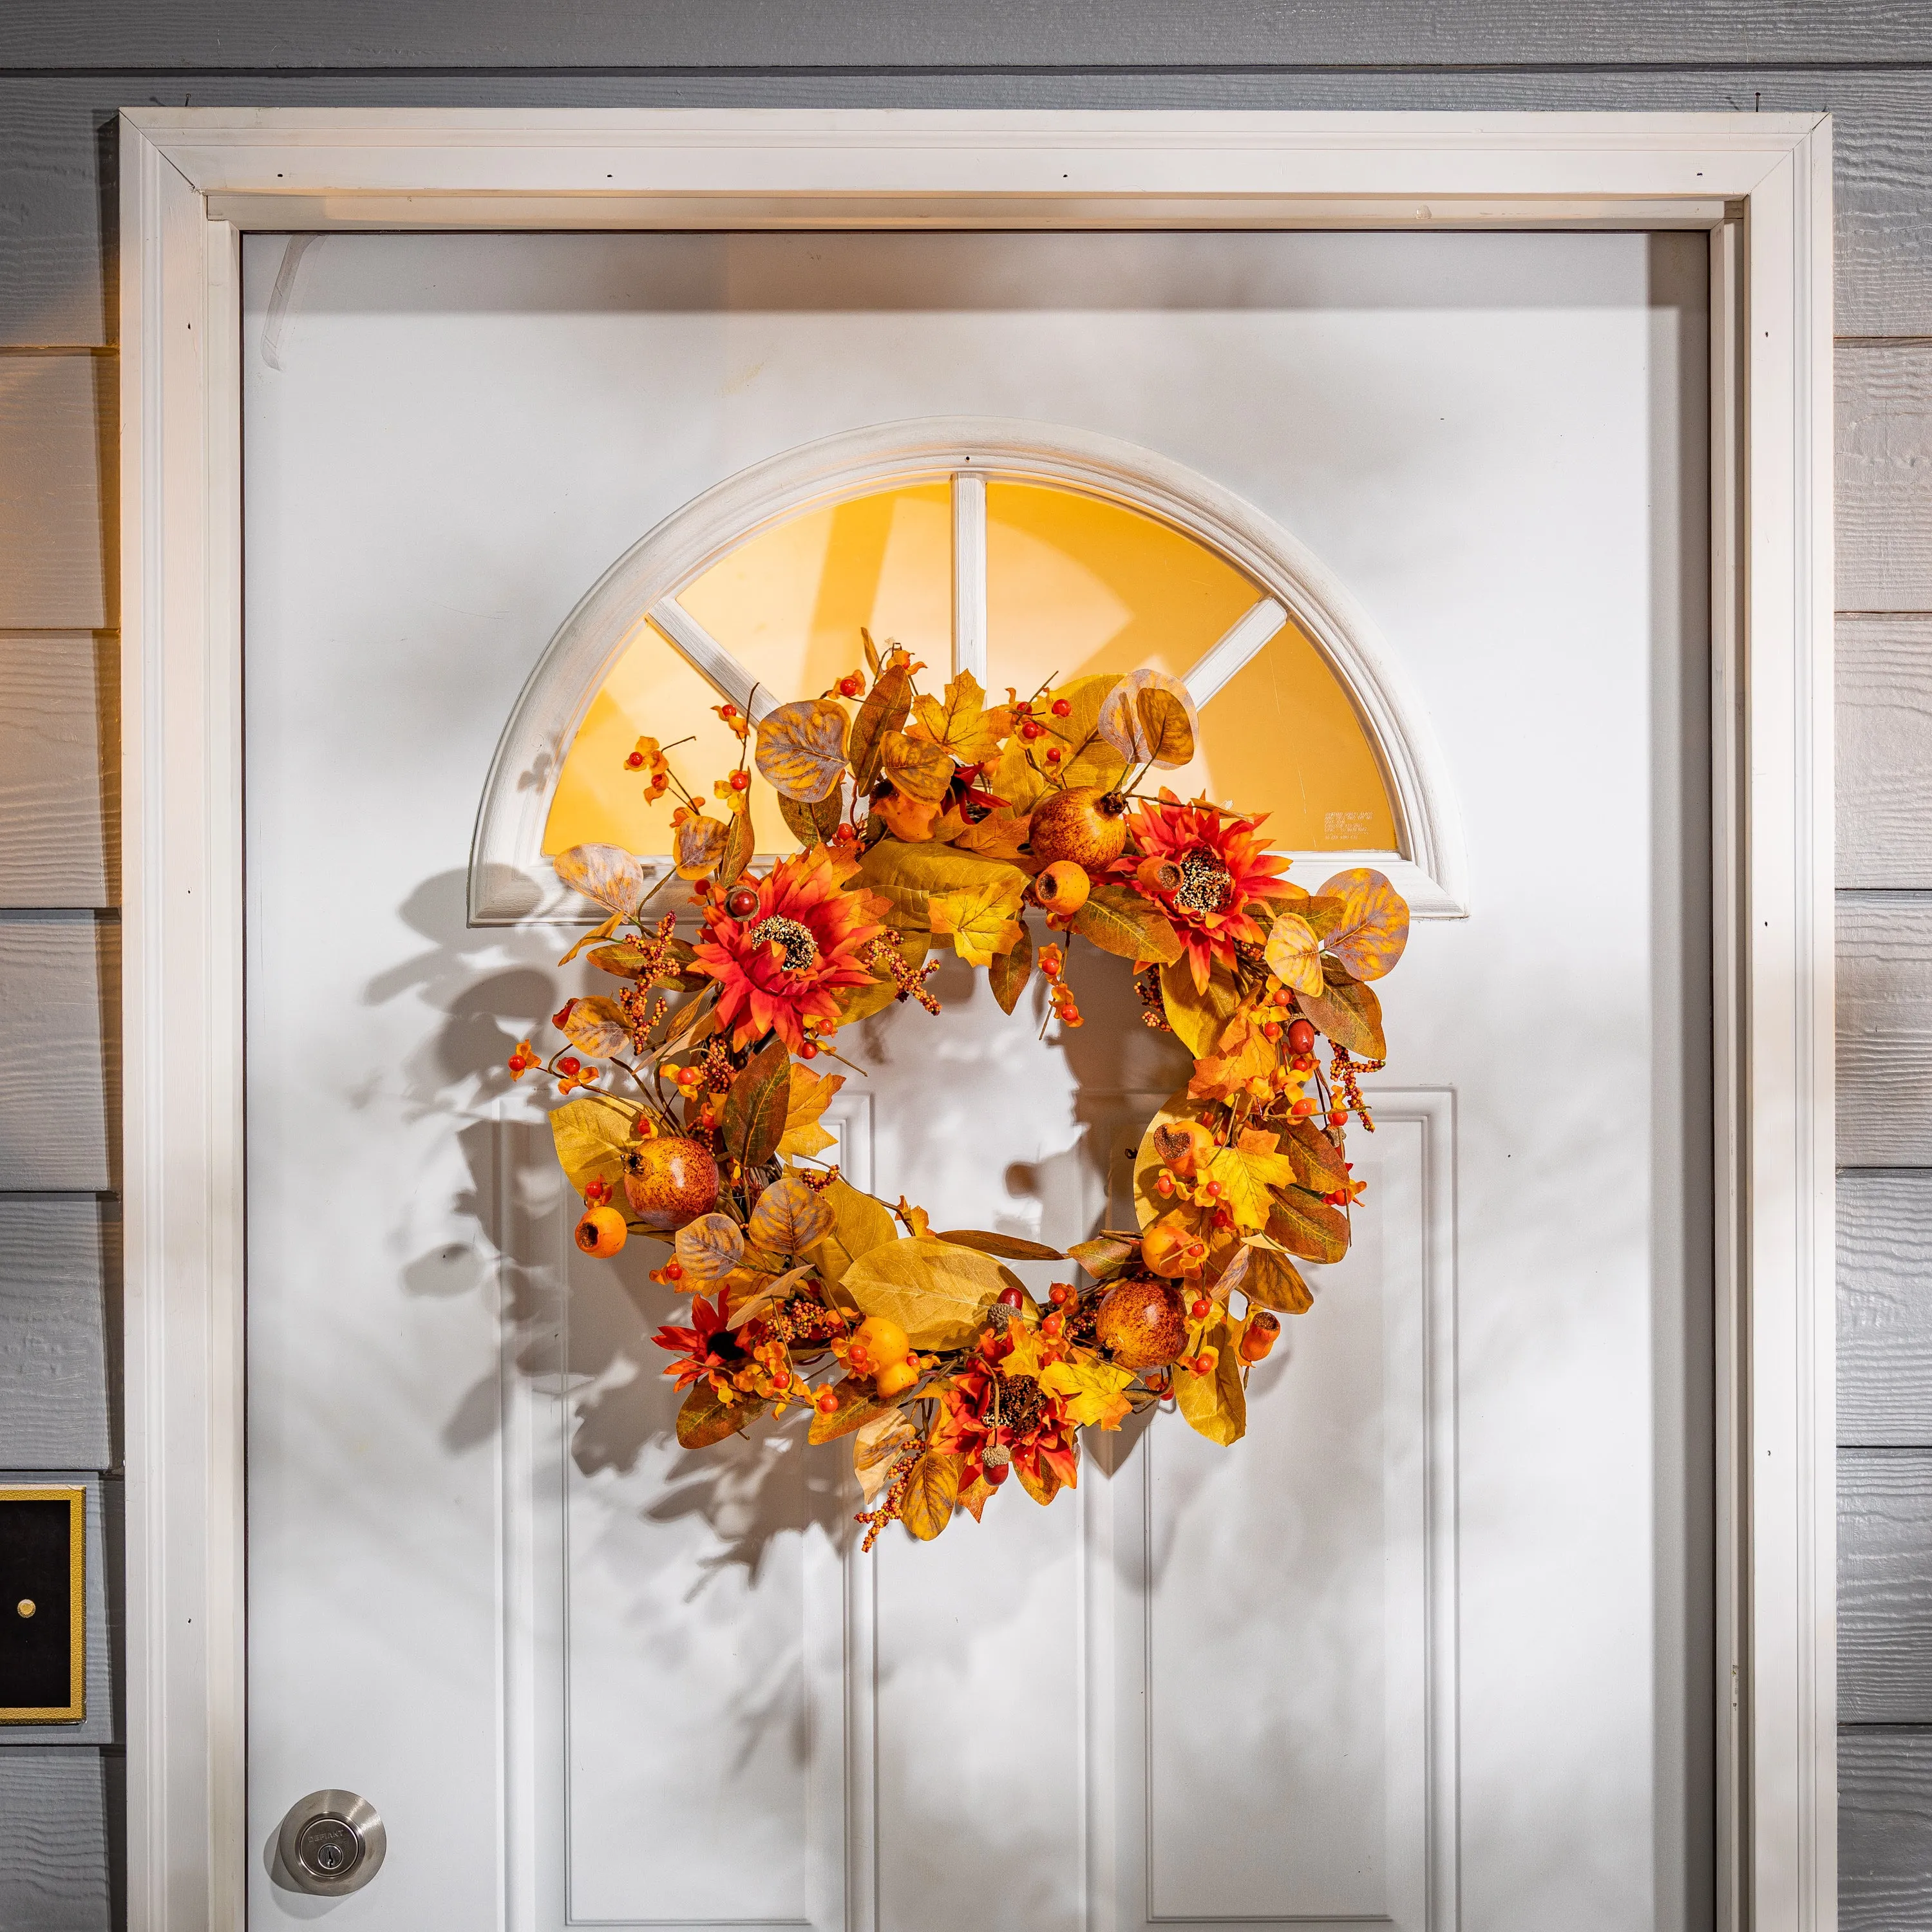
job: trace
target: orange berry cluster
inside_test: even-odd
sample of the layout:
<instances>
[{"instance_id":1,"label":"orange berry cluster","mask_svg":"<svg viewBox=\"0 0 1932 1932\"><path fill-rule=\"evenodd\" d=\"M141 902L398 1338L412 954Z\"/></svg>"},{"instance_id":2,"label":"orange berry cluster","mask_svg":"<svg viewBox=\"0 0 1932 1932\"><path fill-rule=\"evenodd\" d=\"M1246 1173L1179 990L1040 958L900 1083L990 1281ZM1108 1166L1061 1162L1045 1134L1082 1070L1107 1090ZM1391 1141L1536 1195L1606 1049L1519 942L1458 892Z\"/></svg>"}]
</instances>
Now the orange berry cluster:
<instances>
[{"instance_id":1,"label":"orange berry cluster","mask_svg":"<svg viewBox=\"0 0 1932 1932\"><path fill-rule=\"evenodd\" d=\"M1071 990L1064 980L1065 958L1062 948L1050 944L1042 947L1039 958L1040 969L1048 982L1052 1012L1064 1025L1076 1028L1084 1023Z\"/></svg>"}]
</instances>

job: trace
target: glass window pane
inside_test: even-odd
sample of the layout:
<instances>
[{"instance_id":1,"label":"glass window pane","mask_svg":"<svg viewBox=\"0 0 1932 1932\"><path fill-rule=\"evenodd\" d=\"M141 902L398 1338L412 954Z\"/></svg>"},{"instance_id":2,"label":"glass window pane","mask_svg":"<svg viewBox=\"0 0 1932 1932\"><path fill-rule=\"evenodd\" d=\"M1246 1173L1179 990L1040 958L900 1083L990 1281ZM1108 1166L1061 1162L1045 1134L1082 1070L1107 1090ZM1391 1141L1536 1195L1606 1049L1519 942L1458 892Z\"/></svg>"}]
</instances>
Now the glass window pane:
<instances>
[{"instance_id":1,"label":"glass window pane","mask_svg":"<svg viewBox=\"0 0 1932 1932\"><path fill-rule=\"evenodd\" d=\"M680 592L679 603L756 679L782 700L818 694L863 663L860 628L906 644L943 679L950 661L952 577L950 485L944 480L884 491L794 516L746 540ZM613 842L649 857L670 852L671 800L645 808L640 777L622 766L638 736L649 734L667 746L690 734L696 741L669 754L674 772L703 796L736 760L735 739L710 709L722 700L652 626L642 624L590 710L566 756L546 825L544 851L554 854L580 842ZM793 844L767 787L753 786L753 813L759 850L785 850Z\"/></svg>"},{"instance_id":2,"label":"glass window pane","mask_svg":"<svg viewBox=\"0 0 1932 1932\"><path fill-rule=\"evenodd\" d=\"M1216 553L1181 532L1120 504L1050 486L996 482L988 487L988 683L1028 692L1043 680L1150 666L1180 677L1262 596L1262 589ZM1375 752L1340 681L1311 642L1291 622L1204 708L1202 751L1188 768L1160 777L1184 796L1200 794L1268 816L1271 842L1292 850L1396 849L1395 818Z\"/></svg>"}]
</instances>

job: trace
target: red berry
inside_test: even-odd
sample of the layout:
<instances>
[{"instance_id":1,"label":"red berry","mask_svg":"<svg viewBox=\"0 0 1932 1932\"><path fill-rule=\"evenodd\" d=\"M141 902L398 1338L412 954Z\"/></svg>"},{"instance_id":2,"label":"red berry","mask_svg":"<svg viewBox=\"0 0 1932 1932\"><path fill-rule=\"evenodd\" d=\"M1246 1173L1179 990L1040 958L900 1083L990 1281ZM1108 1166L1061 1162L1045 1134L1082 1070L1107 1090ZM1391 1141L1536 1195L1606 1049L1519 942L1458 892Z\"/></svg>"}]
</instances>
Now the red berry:
<instances>
[{"instance_id":1,"label":"red berry","mask_svg":"<svg viewBox=\"0 0 1932 1932\"><path fill-rule=\"evenodd\" d=\"M674 1258L666 1262L662 1271L668 1279L672 1280L681 1280L684 1271L681 1263Z\"/></svg>"},{"instance_id":2,"label":"red berry","mask_svg":"<svg viewBox=\"0 0 1932 1932\"><path fill-rule=\"evenodd\" d=\"M850 698L858 695L862 688L862 680L856 673L848 674L839 680L837 688L841 695Z\"/></svg>"},{"instance_id":3,"label":"red berry","mask_svg":"<svg viewBox=\"0 0 1932 1932\"><path fill-rule=\"evenodd\" d=\"M1070 716L1072 707L1070 701L1064 699L1059 699L1054 701L1052 706L1052 715L1057 718L1064 718Z\"/></svg>"},{"instance_id":4,"label":"red berry","mask_svg":"<svg viewBox=\"0 0 1932 1932\"><path fill-rule=\"evenodd\" d=\"M799 1051L799 1055L801 1059L808 1060L817 1057L820 1049L817 1043L809 1040L803 1042Z\"/></svg>"},{"instance_id":5,"label":"red berry","mask_svg":"<svg viewBox=\"0 0 1932 1932\"><path fill-rule=\"evenodd\" d=\"M729 783L733 790L740 791L746 790L750 782L748 771L741 768L733 771L730 776Z\"/></svg>"},{"instance_id":6,"label":"red berry","mask_svg":"<svg viewBox=\"0 0 1932 1932\"><path fill-rule=\"evenodd\" d=\"M1048 748L1046 754L1046 760L1050 764L1057 764L1060 761L1063 755L1060 748L1056 746Z\"/></svg>"},{"instance_id":7,"label":"red berry","mask_svg":"<svg viewBox=\"0 0 1932 1932\"><path fill-rule=\"evenodd\" d=\"M1196 1298L1190 1304L1189 1310L1190 1318L1197 1321L1203 1319L1209 1312L1210 1304L1206 1298Z\"/></svg>"},{"instance_id":8,"label":"red berry","mask_svg":"<svg viewBox=\"0 0 1932 1932\"><path fill-rule=\"evenodd\" d=\"M728 722L735 719L738 714L735 706L729 704L719 707L719 714L723 719Z\"/></svg>"},{"instance_id":9,"label":"red berry","mask_svg":"<svg viewBox=\"0 0 1932 1932\"><path fill-rule=\"evenodd\" d=\"M558 1070L566 1076L574 1076L581 1070L581 1062L574 1056L566 1055L557 1062Z\"/></svg>"},{"instance_id":10,"label":"red berry","mask_svg":"<svg viewBox=\"0 0 1932 1932\"><path fill-rule=\"evenodd\" d=\"M1016 703L1012 708L1016 716L1022 718L1028 718L1031 716L1032 706L1030 701L1024 700Z\"/></svg>"},{"instance_id":11,"label":"red berry","mask_svg":"<svg viewBox=\"0 0 1932 1932\"><path fill-rule=\"evenodd\" d=\"M625 762L627 768L634 770L641 768L646 762L642 754L634 752L628 756Z\"/></svg>"},{"instance_id":12,"label":"red berry","mask_svg":"<svg viewBox=\"0 0 1932 1932\"><path fill-rule=\"evenodd\" d=\"M1304 1055L1312 1052L1316 1036L1314 1028L1306 1018L1298 1018L1291 1024L1288 1030L1287 1039L1291 1052L1297 1055Z\"/></svg>"},{"instance_id":13,"label":"red berry","mask_svg":"<svg viewBox=\"0 0 1932 1932\"><path fill-rule=\"evenodd\" d=\"M1346 1108L1336 1108L1330 1109L1327 1117L1328 1122L1331 1126L1340 1126L1346 1125L1349 1117Z\"/></svg>"},{"instance_id":14,"label":"red berry","mask_svg":"<svg viewBox=\"0 0 1932 1932\"><path fill-rule=\"evenodd\" d=\"M1020 727L1021 736L1026 740L1030 742L1037 740L1044 734L1044 728L1028 718L1022 722Z\"/></svg>"}]
</instances>

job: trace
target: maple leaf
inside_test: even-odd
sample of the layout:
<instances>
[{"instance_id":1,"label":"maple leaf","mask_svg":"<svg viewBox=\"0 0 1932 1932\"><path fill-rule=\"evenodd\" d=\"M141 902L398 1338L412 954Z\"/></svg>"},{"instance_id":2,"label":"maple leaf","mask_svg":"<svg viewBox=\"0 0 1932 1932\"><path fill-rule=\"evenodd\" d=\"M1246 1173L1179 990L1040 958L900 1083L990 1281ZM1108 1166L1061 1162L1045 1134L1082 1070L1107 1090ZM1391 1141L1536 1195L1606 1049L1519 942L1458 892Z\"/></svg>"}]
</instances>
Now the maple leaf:
<instances>
[{"instance_id":1,"label":"maple leaf","mask_svg":"<svg viewBox=\"0 0 1932 1932\"><path fill-rule=\"evenodd\" d=\"M992 758L998 748L999 739L1010 726L1010 715L1000 710L988 713L985 708L986 692L970 672L962 672L946 685L943 700L922 695L916 700L916 712L920 722L934 742L945 746L959 764L976 765Z\"/></svg>"},{"instance_id":2,"label":"maple leaf","mask_svg":"<svg viewBox=\"0 0 1932 1932\"><path fill-rule=\"evenodd\" d=\"M1229 1209L1239 1227L1257 1232L1266 1226L1274 1206L1270 1190L1292 1184L1294 1169L1288 1157L1278 1151L1279 1136L1250 1127L1242 1131L1235 1145L1222 1148L1210 1166L1209 1177L1222 1186L1222 1203Z\"/></svg>"},{"instance_id":3,"label":"maple leaf","mask_svg":"<svg viewBox=\"0 0 1932 1932\"><path fill-rule=\"evenodd\" d=\"M782 1133L775 1152L782 1156L814 1156L836 1143L837 1137L819 1124L827 1105L845 1082L843 1075L820 1075L794 1061L790 1069L790 1086Z\"/></svg>"},{"instance_id":4,"label":"maple leaf","mask_svg":"<svg viewBox=\"0 0 1932 1932\"><path fill-rule=\"evenodd\" d=\"M1125 1392L1136 1380L1132 1372L1102 1362L1066 1362L1053 1363L1040 1378L1042 1388L1065 1400L1070 1418L1084 1426L1097 1426L1104 1430L1116 1430L1132 1408Z\"/></svg>"},{"instance_id":5,"label":"maple leaf","mask_svg":"<svg viewBox=\"0 0 1932 1932\"><path fill-rule=\"evenodd\" d=\"M1253 1009L1243 1009L1234 1016L1222 1031L1216 1053L1200 1060L1189 1084L1189 1094L1192 1098L1230 1100L1244 1091L1250 1079L1270 1076L1280 1063L1279 1046L1262 1032L1262 1024Z\"/></svg>"},{"instance_id":6,"label":"maple leaf","mask_svg":"<svg viewBox=\"0 0 1932 1932\"><path fill-rule=\"evenodd\" d=\"M989 857L1017 861L1022 860L1022 848L1029 834L1030 814L1004 805L979 823L968 826L954 841L960 848Z\"/></svg>"},{"instance_id":7,"label":"maple leaf","mask_svg":"<svg viewBox=\"0 0 1932 1932\"><path fill-rule=\"evenodd\" d=\"M1018 944L1024 930L1018 918L1021 900L1018 887L1004 882L997 882L932 896L928 902L932 932L952 935L957 954L972 966L988 966L995 957L1007 953Z\"/></svg>"}]
</instances>

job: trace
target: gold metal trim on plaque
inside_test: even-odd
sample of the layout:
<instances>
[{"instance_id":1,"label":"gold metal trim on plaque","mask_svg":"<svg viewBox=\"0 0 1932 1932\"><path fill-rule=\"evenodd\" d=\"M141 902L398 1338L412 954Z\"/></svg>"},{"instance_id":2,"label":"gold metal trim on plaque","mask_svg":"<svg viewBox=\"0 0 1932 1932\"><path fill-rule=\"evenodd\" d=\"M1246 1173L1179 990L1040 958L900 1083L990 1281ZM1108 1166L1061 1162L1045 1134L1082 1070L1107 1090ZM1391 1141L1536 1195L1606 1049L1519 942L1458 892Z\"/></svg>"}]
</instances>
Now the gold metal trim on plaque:
<instances>
[{"instance_id":1,"label":"gold metal trim on plaque","mask_svg":"<svg viewBox=\"0 0 1932 1932\"><path fill-rule=\"evenodd\" d=\"M66 1706L0 1707L0 1724L14 1725L52 1723L79 1723L85 1720L86 1632L86 1617L85 1584L86 1517L86 1490L79 1486L62 1485L0 1485L0 1502L66 1500L69 1506L70 1592L70 1701Z\"/></svg>"}]
</instances>

